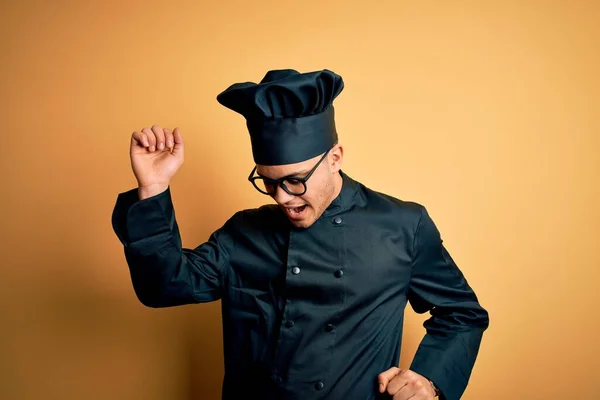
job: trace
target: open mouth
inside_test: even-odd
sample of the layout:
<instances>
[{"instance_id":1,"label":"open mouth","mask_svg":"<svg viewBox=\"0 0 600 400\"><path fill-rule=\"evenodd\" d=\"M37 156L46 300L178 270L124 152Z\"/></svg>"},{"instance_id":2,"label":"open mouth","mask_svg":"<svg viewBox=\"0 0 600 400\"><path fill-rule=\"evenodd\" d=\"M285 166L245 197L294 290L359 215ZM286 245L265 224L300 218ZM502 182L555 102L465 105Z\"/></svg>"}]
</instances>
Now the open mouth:
<instances>
[{"instance_id":1,"label":"open mouth","mask_svg":"<svg viewBox=\"0 0 600 400\"><path fill-rule=\"evenodd\" d=\"M286 207L284 208L288 217L294 220L298 220L303 218L306 213L307 208L307 204L302 206L296 207Z\"/></svg>"}]
</instances>

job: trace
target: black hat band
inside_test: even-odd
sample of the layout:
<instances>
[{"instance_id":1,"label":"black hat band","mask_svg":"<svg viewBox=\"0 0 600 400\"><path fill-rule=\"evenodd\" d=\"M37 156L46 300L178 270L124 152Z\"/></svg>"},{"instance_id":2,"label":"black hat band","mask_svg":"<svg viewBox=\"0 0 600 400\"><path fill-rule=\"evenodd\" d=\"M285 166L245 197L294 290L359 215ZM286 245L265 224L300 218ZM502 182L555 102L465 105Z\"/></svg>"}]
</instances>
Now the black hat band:
<instances>
[{"instance_id":1,"label":"black hat band","mask_svg":"<svg viewBox=\"0 0 600 400\"><path fill-rule=\"evenodd\" d=\"M253 155L256 165L280 165L291 164L305 161L325 152L337 143L337 133L334 118L334 107L330 106L324 112L304 117L253 120L247 119L247 125L251 138Z\"/></svg>"}]
</instances>

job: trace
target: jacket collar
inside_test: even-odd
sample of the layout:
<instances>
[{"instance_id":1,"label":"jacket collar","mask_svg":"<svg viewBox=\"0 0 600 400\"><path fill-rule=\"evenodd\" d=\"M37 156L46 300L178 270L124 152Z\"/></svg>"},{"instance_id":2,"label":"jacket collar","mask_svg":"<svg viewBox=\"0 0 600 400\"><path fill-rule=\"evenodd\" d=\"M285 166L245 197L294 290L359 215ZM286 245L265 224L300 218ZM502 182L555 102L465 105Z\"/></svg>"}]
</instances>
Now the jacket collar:
<instances>
[{"instance_id":1,"label":"jacket collar","mask_svg":"<svg viewBox=\"0 0 600 400\"><path fill-rule=\"evenodd\" d=\"M341 170L339 172L343 179L342 188L339 194L330 204L324 212L322 216L327 217L346 211L352 207L355 203L359 185L358 183L347 175Z\"/></svg>"}]
</instances>

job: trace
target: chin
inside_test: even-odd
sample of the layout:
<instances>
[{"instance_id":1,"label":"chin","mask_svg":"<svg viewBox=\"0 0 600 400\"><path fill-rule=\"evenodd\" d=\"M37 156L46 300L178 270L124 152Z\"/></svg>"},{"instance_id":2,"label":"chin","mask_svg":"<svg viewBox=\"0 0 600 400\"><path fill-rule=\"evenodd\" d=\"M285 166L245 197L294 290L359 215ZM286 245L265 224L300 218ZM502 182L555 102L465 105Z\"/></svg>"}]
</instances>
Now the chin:
<instances>
[{"instance_id":1,"label":"chin","mask_svg":"<svg viewBox=\"0 0 600 400\"><path fill-rule=\"evenodd\" d=\"M299 221L290 220L290 223L296 227L299 228L308 228L313 225L315 221L311 218L312 219L306 219Z\"/></svg>"},{"instance_id":2,"label":"chin","mask_svg":"<svg viewBox=\"0 0 600 400\"><path fill-rule=\"evenodd\" d=\"M311 209L311 210L310 214L305 216L306 217L300 220L296 220L288 219L293 226L304 229L308 228L315 224L315 222L319 219L322 214L323 213L320 214L314 210Z\"/></svg>"},{"instance_id":3,"label":"chin","mask_svg":"<svg viewBox=\"0 0 600 400\"><path fill-rule=\"evenodd\" d=\"M291 212L289 208L282 207L283 211L286 215L289 221L294 227L301 228L307 228L314 224L316 220L314 210L310 205L307 205L299 216L297 213Z\"/></svg>"}]
</instances>

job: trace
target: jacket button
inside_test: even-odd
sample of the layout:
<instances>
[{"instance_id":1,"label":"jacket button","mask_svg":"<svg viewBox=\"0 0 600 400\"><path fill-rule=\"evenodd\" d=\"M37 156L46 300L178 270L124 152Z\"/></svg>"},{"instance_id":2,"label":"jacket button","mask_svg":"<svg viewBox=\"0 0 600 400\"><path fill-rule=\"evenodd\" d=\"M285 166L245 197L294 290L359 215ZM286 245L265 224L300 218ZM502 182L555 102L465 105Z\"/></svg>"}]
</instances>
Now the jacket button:
<instances>
[{"instance_id":1,"label":"jacket button","mask_svg":"<svg viewBox=\"0 0 600 400\"><path fill-rule=\"evenodd\" d=\"M300 268L298 267L293 267L292 270L292 274L297 275L300 273Z\"/></svg>"},{"instance_id":2,"label":"jacket button","mask_svg":"<svg viewBox=\"0 0 600 400\"><path fill-rule=\"evenodd\" d=\"M326 332L330 332L333 331L334 327L335 326L331 324L327 324L325 328Z\"/></svg>"},{"instance_id":3,"label":"jacket button","mask_svg":"<svg viewBox=\"0 0 600 400\"><path fill-rule=\"evenodd\" d=\"M318 390L319 390L323 389L324 385L323 382L317 382L315 385L315 389Z\"/></svg>"},{"instance_id":4,"label":"jacket button","mask_svg":"<svg viewBox=\"0 0 600 400\"><path fill-rule=\"evenodd\" d=\"M295 325L294 321L290 320L288 320L285 325L287 328L291 328Z\"/></svg>"},{"instance_id":5,"label":"jacket button","mask_svg":"<svg viewBox=\"0 0 600 400\"><path fill-rule=\"evenodd\" d=\"M336 278L340 278L342 277L344 273L343 274L343 270L339 269L341 270L336 270L334 274L334 275Z\"/></svg>"},{"instance_id":6,"label":"jacket button","mask_svg":"<svg viewBox=\"0 0 600 400\"><path fill-rule=\"evenodd\" d=\"M337 216L333 219L333 223L337 225L341 224L342 222L342 218L338 216Z\"/></svg>"}]
</instances>

